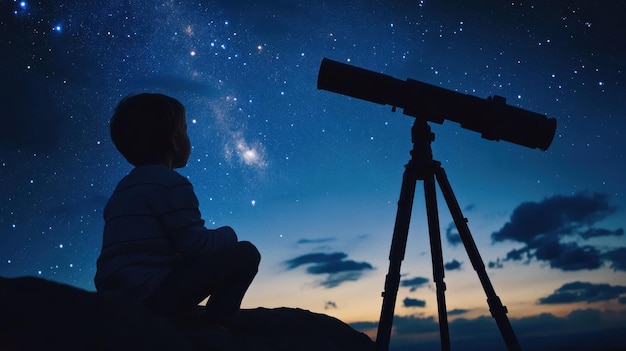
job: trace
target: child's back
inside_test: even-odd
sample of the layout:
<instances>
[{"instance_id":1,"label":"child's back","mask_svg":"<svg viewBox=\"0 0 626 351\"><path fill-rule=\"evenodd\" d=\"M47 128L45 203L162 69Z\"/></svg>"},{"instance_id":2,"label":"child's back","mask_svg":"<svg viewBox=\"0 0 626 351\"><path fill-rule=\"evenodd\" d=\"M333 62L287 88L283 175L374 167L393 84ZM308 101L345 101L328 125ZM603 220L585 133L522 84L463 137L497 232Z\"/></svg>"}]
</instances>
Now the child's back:
<instances>
[{"instance_id":1,"label":"child's back","mask_svg":"<svg viewBox=\"0 0 626 351\"><path fill-rule=\"evenodd\" d=\"M155 290L176 265L184 259L210 253L237 242L237 238L233 231L225 229L211 231L206 229L198 211L198 201L188 180L176 172L161 165L139 166L120 181L104 210L105 222L102 251L97 263L98 268L95 283L98 290L117 290L127 292L142 300Z\"/></svg>"}]
</instances>

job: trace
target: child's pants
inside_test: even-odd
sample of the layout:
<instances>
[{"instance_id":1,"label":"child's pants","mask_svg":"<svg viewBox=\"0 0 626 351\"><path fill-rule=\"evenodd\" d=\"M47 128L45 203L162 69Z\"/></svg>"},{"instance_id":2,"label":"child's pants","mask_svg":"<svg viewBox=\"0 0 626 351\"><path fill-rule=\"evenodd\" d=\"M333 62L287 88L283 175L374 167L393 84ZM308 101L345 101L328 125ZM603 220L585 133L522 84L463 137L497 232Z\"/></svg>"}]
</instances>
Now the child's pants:
<instances>
[{"instance_id":1,"label":"child's pants","mask_svg":"<svg viewBox=\"0 0 626 351\"><path fill-rule=\"evenodd\" d=\"M210 295L206 308L205 318L209 322L226 326L231 326L235 321L238 314L243 297L257 272L260 261L260 255L256 247L248 241L242 241L207 255L201 256L190 261L183 263L167 276L160 287L145 301L148 307L158 314L174 318L179 318L188 314L193 311L197 304Z\"/></svg>"}]
</instances>

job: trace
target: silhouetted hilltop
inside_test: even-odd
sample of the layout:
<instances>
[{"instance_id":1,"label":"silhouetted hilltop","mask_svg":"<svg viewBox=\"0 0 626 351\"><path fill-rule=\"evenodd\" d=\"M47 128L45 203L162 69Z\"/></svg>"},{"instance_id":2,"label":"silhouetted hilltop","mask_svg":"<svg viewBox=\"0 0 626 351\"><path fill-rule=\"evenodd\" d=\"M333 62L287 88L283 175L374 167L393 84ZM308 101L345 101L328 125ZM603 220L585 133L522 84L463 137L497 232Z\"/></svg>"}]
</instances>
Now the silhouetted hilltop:
<instances>
[{"instance_id":1,"label":"silhouetted hilltop","mask_svg":"<svg viewBox=\"0 0 626 351\"><path fill-rule=\"evenodd\" d=\"M136 302L122 296L90 292L66 285L31 277L9 279L0 278L0 350L42 350L46 349L81 350L235 350L284 351L331 350L372 350L374 343L364 334L358 332L339 320L328 316L299 309L289 308L268 309L260 308L241 311L239 328L231 334L207 331L198 327L180 327L153 315Z\"/></svg>"}]
</instances>

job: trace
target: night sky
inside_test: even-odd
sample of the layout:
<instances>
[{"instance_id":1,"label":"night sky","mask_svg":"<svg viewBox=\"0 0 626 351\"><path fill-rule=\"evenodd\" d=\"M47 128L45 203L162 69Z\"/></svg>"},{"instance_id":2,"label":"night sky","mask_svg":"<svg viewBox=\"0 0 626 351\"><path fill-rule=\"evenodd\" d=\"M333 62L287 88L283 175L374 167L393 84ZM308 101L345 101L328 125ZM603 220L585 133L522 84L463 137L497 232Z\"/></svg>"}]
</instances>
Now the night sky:
<instances>
[{"instance_id":1,"label":"night sky","mask_svg":"<svg viewBox=\"0 0 626 351\"><path fill-rule=\"evenodd\" d=\"M94 291L93 278L101 243L103 208L116 183L132 169L109 141L108 120L121 97L144 91L166 93L185 104L193 151L188 166L178 170L193 183L208 227L231 225L242 239L255 242L263 257L260 270L244 301L243 308L292 306L329 314L371 334L378 322L402 172L410 157L412 118L385 106L316 89L318 68L324 57L403 79L409 78L483 98L500 94L512 105L557 118L557 131L551 147L545 152L502 141L489 141L451 121L434 125L433 156L443 164L497 292L501 298L523 349L537 350L568 346L578 350L597 350L610 346L626 347L622 335L626 328L626 195L623 181L626 177L626 45L625 4L620 1L256 1L150 1L146 0L24 1L2 0L0 7L0 101L0 277L36 276ZM419 344L425 350L438 349L436 301L421 184L418 184L392 338L395 351ZM458 351L476 348L505 349L482 290L441 196L439 200L452 347Z\"/></svg>"}]
</instances>

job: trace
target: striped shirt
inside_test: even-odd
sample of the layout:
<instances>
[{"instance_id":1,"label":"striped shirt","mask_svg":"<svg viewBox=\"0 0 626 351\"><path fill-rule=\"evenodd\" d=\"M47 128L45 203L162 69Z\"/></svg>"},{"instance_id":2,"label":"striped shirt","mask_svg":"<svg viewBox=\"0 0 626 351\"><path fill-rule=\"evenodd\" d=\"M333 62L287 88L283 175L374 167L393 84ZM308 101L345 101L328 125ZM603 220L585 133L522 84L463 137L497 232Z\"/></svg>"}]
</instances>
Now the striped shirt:
<instances>
[{"instance_id":1,"label":"striped shirt","mask_svg":"<svg viewBox=\"0 0 626 351\"><path fill-rule=\"evenodd\" d=\"M134 168L129 174L120 181L104 209L104 218L105 222L102 247L97 263L97 271L94 281L98 291L115 291L124 292L141 299L148 297L161 283L165 277L178 263L219 249L237 242L237 236L229 226L211 230L206 228L200 214L198 201L191 184L187 179L175 171L163 165L149 165Z\"/></svg>"}]
</instances>

